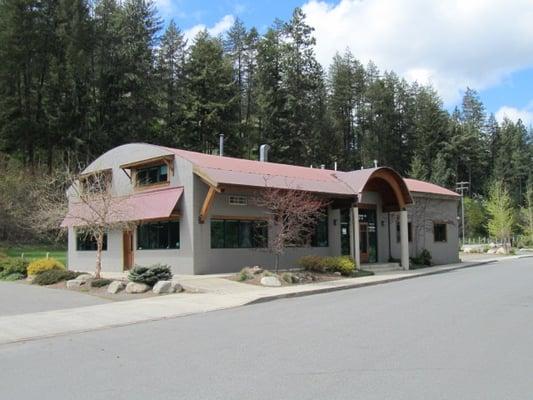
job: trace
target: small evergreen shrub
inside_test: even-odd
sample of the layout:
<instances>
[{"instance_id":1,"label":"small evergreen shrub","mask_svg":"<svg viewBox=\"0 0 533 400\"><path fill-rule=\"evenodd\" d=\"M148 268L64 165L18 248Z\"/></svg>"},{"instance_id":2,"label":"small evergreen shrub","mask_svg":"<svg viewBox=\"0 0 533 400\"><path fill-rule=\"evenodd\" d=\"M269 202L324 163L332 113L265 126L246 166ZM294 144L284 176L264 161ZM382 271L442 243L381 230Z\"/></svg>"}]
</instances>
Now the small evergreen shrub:
<instances>
[{"instance_id":1,"label":"small evergreen shrub","mask_svg":"<svg viewBox=\"0 0 533 400\"><path fill-rule=\"evenodd\" d=\"M310 256L306 256L299 259L299 264L304 270L309 271L322 273L329 272L340 272L342 275L347 276L351 275L355 270L355 262L351 257L347 256L332 257Z\"/></svg>"},{"instance_id":2,"label":"small evergreen shrub","mask_svg":"<svg viewBox=\"0 0 533 400\"><path fill-rule=\"evenodd\" d=\"M172 273L170 267L166 265L157 264L148 267L142 266L135 266L129 274L128 279L133 282L142 283L152 286L156 283L161 280L170 280L172 277Z\"/></svg>"},{"instance_id":3,"label":"small evergreen shrub","mask_svg":"<svg viewBox=\"0 0 533 400\"><path fill-rule=\"evenodd\" d=\"M90 282L90 286L92 287L99 288L109 285L114 280L101 278L99 279L95 279Z\"/></svg>"},{"instance_id":4,"label":"small evergreen shrub","mask_svg":"<svg viewBox=\"0 0 533 400\"><path fill-rule=\"evenodd\" d=\"M412 263L416 265L427 266L431 266L432 264L432 259L431 254L427 249L423 249L419 254L418 256L411 258Z\"/></svg>"},{"instance_id":5,"label":"small evergreen shrub","mask_svg":"<svg viewBox=\"0 0 533 400\"><path fill-rule=\"evenodd\" d=\"M289 272L286 272L281 275L281 279L285 282L289 284L297 283L298 280L297 279L295 275Z\"/></svg>"},{"instance_id":6,"label":"small evergreen shrub","mask_svg":"<svg viewBox=\"0 0 533 400\"><path fill-rule=\"evenodd\" d=\"M8 276L15 273L23 275L25 278L27 275L28 262L26 260L19 258L15 258L9 257L4 259L0 259L1 272L0 273L0 279L4 279Z\"/></svg>"},{"instance_id":7,"label":"small evergreen shrub","mask_svg":"<svg viewBox=\"0 0 533 400\"><path fill-rule=\"evenodd\" d=\"M9 275L2 279L5 281L13 281L20 280L25 278L25 276L19 273L13 273Z\"/></svg>"},{"instance_id":8,"label":"small evergreen shrub","mask_svg":"<svg viewBox=\"0 0 533 400\"><path fill-rule=\"evenodd\" d=\"M71 280L82 274L83 273L68 270L54 269L50 269L52 270L47 270L40 273L36 275L31 284L35 284L43 286L46 285L51 285L62 281Z\"/></svg>"},{"instance_id":9,"label":"small evergreen shrub","mask_svg":"<svg viewBox=\"0 0 533 400\"><path fill-rule=\"evenodd\" d=\"M36 260L30 263L27 269L27 274L31 276L33 275L37 275L45 271L57 269L58 270L65 270L65 266L57 260L53 258L46 259L42 259Z\"/></svg>"},{"instance_id":10,"label":"small evergreen shrub","mask_svg":"<svg viewBox=\"0 0 533 400\"><path fill-rule=\"evenodd\" d=\"M322 273L325 272L326 264L323 259L325 257L315 256L303 256L298 262L300 267L307 271L318 272Z\"/></svg>"}]
</instances>

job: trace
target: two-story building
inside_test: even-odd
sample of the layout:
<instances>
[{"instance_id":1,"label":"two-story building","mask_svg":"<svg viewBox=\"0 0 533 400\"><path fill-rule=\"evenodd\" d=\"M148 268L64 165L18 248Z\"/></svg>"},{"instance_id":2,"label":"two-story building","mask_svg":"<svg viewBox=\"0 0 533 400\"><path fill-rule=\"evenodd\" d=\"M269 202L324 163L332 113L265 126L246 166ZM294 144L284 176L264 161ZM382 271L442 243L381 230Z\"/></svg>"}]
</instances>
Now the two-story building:
<instances>
[{"instance_id":1,"label":"two-story building","mask_svg":"<svg viewBox=\"0 0 533 400\"><path fill-rule=\"evenodd\" d=\"M274 257L267 250L265 240L276 234L263 226L267 210L257 207L252 200L257 192L266 186L307 191L327 199L329 204L326 216L318 223L312 238L305 246L288 248L281 260L281 267L294 267L301 256L308 255L352 255L358 264L398 261L404 269L409 267L409 258L418 255L423 248L429 250L436 264L458 262L457 194L442 187L425 182L403 178L391 168L382 167L346 172L211 155L147 144L135 143L117 147L100 156L82 172L85 177L104 172L109 175L111 192L114 197L124 199L130 210L125 214L135 228L109 230L105 240L102 260L104 271L121 271L130 269L134 265L168 264L178 274L206 274L238 271L245 266L260 265L268 268L274 265ZM68 214L62 225L68 228L68 266L74 270L93 271L95 262L95 243L79 234L84 226ZM71 193L69 198L70 210L80 209L79 200ZM257 231L263 239L259 240Z\"/></svg>"}]
</instances>

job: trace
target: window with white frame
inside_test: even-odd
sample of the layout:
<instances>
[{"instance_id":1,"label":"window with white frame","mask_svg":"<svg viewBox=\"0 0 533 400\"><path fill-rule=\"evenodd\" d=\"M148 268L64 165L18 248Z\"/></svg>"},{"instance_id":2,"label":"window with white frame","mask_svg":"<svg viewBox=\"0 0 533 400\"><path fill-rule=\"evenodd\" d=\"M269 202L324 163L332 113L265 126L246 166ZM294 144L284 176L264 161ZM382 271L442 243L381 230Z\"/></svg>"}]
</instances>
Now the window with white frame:
<instances>
[{"instance_id":1,"label":"window with white frame","mask_svg":"<svg viewBox=\"0 0 533 400\"><path fill-rule=\"evenodd\" d=\"M228 203L229 205L238 206L243 206L248 205L248 199L246 196L240 195L228 195Z\"/></svg>"}]
</instances>

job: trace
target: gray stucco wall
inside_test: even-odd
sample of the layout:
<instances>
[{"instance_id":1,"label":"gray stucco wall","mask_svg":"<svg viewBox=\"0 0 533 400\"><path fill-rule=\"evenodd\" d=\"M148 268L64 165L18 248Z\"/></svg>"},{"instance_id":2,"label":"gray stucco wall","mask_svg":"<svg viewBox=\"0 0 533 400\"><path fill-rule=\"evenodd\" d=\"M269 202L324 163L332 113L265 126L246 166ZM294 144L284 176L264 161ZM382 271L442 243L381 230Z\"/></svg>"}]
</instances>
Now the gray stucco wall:
<instances>
[{"instance_id":1,"label":"gray stucco wall","mask_svg":"<svg viewBox=\"0 0 533 400\"><path fill-rule=\"evenodd\" d=\"M434 264L445 264L459 262L459 245L457 215L457 200L444 197L434 196L426 194L413 193L414 204L408 207L408 219L412 226L412 231L413 241L409 243L409 252L411 257L417 256L423 249L427 249L432 255L432 260ZM400 243L397 242L396 235L396 225L399 220L399 213L391 213L391 238L392 258L400 259ZM433 222L445 223L447 231L447 242L435 242L433 232Z\"/></svg>"},{"instance_id":2,"label":"gray stucco wall","mask_svg":"<svg viewBox=\"0 0 533 400\"><path fill-rule=\"evenodd\" d=\"M180 249L158 250L134 250L134 265L149 265L157 263L163 263L171 266L174 273L189 274L194 273L193 258L194 221L192 204L193 200L192 190L185 190L179 204L181 213L180 222ZM101 156L88 166L84 172L89 172L112 168L112 195L125 195L133 193L133 187L128 176L120 169L120 165L172 153L156 146L145 144L129 144L114 148ZM123 253L122 232L114 230L108 233L108 250L102 253L103 271L118 272L123 271ZM76 251L76 238L74 229L70 228L68 243L68 260L69 268L81 271L94 271L96 255L94 251ZM180 186L191 187L193 178L192 167L191 163L176 156L174 163L174 174L171 174L169 187L175 187ZM134 231L134 247L136 247L138 233Z\"/></svg>"},{"instance_id":3,"label":"gray stucco wall","mask_svg":"<svg viewBox=\"0 0 533 400\"><path fill-rule=\"evenodd\" d=\"M223 193L216 194L208 215L204 224L196 224L194 243L195 243L195 274L235 272L246 266L258 265L268 268L274 268L276 258L265 249L211 249L211 220L212 216L259 217L264 216L264 210L254 205L242 206L229 205L227 198L230 194L245 195L252 204L253 191L235 188L228 189ZM334 214L331 210L328 214L328 221L329 247L317 247L289 248L280 259L280 268L287 268L296 267L298 259L306 255L331 255L340 252L340 241L336 234L339 227L333 226ZM194 210L197 216L209 188L198 177L194 178L194 191L195 203ZM269 231L269 237L275 233Z\"/></svg>"}]
</instances>

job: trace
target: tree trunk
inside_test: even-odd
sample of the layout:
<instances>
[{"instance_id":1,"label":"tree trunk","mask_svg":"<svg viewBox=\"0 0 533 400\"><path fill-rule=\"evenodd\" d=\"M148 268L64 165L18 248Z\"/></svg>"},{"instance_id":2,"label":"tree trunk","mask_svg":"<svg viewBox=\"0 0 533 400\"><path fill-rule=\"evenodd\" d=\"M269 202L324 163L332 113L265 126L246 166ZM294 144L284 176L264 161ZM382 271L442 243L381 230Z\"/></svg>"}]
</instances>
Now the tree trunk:
<instances>
[{"instance_id":1,"label":"tree trunk","mask_svg":"<svg viewBox=\"0 0 533 400\"><path fill-rule=\"evenodd\" d=\"M97 242L96 266L95 273L95 278L98 279L101 277L101 263L103 244L103 234L98 234L96 238Z\"/></svg>"}]
</instances>

